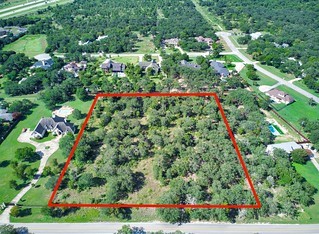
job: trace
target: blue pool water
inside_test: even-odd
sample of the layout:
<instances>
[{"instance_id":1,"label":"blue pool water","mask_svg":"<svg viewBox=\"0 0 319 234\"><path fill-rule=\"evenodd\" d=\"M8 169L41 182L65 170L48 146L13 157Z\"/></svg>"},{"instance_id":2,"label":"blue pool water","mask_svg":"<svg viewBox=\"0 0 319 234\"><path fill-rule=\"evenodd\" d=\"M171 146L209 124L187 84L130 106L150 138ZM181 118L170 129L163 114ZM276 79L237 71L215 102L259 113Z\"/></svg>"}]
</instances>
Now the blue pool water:
<instances>
[{"instance_id":1,"label":"blue pool water","mask_svg":"<svg viewBox=\"0 0 319 234\"><path fill-rule=\"evenodd\" d=\"M274 126L273 125L269 125L268 127L272 134L276 136L282 135L274 128Z\"/></svg>"}]
</instances>

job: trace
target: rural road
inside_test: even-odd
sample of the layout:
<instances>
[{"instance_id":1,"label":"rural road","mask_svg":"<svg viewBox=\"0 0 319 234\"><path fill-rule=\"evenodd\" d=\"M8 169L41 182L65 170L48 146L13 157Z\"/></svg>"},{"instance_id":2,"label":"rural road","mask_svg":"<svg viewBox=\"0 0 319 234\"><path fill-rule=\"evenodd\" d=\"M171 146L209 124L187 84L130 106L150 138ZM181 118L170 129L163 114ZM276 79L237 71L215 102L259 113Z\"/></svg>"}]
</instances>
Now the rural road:
<instances>
[{"instance_id":1,"label":"rural road","mask_svg":"<svg viewBox=\"0 0 319 234\"><path fill-rule=\"evenodd\" d=\"M34 4L30 6L28 6L14 10L14 9L11 11L1 14L0 13L0 18L3 17L11 15L16 13L21 12L37 7L47 4L56 2L59 0L50 0L46 1L41 1L37 4ZM2 11L9 9L7 8L8 9L3 9ZM19 5L20 7L24 5ZM19 6L14 7L16 8ZM33 1L32 3L34 3Z\"/></svg>"},{"instance_id":2,"label":"rural road","mask_svg":"<svg viewBox=\"0 0 319 234\"><path fill-rule=\"evenodd\" d=\"M230 39L231 33L225 32L217 32L216 35L223 38L226 43L233 53L243 60L246 64L253 64L256 70L257 70L271 78L277 81L281 84L286 86L307 97L312 98L315 102L319 103L319 98L291 83L277 76L261 67L257 64L249 59L239 51Z\"/></svg>"},{"instance_id":3,"label":"rural road","mask_svg":"<svg viewBox=\"0 0 319 234\"><path fill-rule=\"evenodd\" d=\"M122 227L123 225L128 224L132 227L143 227L145 232L153 232L161 230L165 232L173 232L177 230L188 233L200 233L204 234L223 233L254 234L258 233L263 234L273 233L288 234L300 233L305 234L319 234L319 224L301 225L294 225L296 224L288 225L264 224L222 224L216 223L216 224L200 222L184 224L180 226L171 224L158 222L144 223L117 223L101 222L99 223L23 223L15 223L16 228L22 226L28 227L30 232L37 234L56 234L61 233L65 234L70 233L75 233L79 234L84 233L114 233Z\"/></svg>"},{"instance_id":4,"label":"rural road","mask_svg":"<svg viewBox=\"0 0 319 234\"><path fill-rule=\"evenodd\" d=\"M25 187L21 190L11 202L11 203L16 204L17 204L24 195L32 188L32 184L36 184L38 181L49 158L54 152L58 150L59 146L59 141L61 137L62 136L59 136L52 140L47 142L41 143L40 143L30 140L31 135L31 131L27 130L29 131L22 133L21 134L18 138L19 143L20 142L27 143L34 145L36 148L36 153L40 155L41 157L40 165L32 181ZM10 212L13 206L8 206L3 212L0 216L0 223L9 223L10 219Z\"/></svg>"}]
</instances>

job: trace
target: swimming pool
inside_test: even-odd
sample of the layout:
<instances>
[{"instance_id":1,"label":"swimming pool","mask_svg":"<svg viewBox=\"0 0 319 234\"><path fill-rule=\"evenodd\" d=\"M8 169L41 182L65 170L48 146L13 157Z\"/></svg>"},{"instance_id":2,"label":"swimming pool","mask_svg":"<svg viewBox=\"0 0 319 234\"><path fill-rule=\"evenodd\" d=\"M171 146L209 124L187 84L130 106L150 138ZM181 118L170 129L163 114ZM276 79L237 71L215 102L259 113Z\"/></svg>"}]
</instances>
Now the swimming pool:
<instances>
[{"instance_id":1,"label":"swimming pool","mask_svg":"<svg viewBox=\"0 0 319 234\"><path fill-rule=\"evenodd\" d=\"M68 109L60 109L58 112L58 114L65 116L70 115L72 112L72 110Z\"/></svg>"},{"instance_id":2,"label":"swimming pool","mask_svg":"<svg viewBox=\"0 0 319 234\"><path fill-rule=\"evenodd\" d=\"M273 125L269 125L268 127L272 134L276 136L282 135L276 130L276 129Z\"/></svg>"}]
</instances>

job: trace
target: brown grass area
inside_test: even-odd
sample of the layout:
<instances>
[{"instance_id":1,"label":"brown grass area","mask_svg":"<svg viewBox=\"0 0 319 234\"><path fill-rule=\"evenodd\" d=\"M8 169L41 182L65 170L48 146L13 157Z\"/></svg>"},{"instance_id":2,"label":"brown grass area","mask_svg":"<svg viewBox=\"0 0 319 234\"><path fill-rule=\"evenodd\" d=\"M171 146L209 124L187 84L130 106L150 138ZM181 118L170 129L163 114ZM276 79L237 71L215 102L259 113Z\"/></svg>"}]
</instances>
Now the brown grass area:
<instances>
[{"instance_id":1,"label":"brown grass area","mask_svg":"<svg viewBox=\"0 0 319 234\"><path fill-rule=\"evenodd\" d=\"M142 189L131 194L130 194L128 198L124 200L121 200L120 203L147 204L153 204L157 203L157 199L165 192L169 189L167 186L162 186L159 181L158 181L154 178L153 167L153 158L148 158L150 159L145 159L139 162L137 166L132 170L135 172L140 172L144 174L145 178L145 183Z\"/></svg>"}]
</instances>

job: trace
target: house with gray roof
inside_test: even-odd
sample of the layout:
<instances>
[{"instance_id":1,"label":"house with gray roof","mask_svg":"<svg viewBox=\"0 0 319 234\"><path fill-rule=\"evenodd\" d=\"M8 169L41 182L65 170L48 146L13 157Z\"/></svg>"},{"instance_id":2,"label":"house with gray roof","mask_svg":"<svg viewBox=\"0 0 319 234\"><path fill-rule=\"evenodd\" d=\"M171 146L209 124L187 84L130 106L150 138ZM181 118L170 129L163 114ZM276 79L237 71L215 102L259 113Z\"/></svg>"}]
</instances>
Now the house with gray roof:
<instances>
[{"instance_id":1,"label":"house with gray roof","mask_svg":"<svg viewBox=\"0 0 319 234\"><path fill-rule=\"evenodd\" d=\"M229 76L230 74L230 73L224 66L222 63L215 61L210 61L210 66L213 68L216 73L217 74L224 78Z\"/></svg>"},{"instance_id":2,"label":"house with gray roof","mask_svg":"<svg viewBox=\"0 0 319 234\"><path fill-rule=\"evenodd\" d=\"M153 70L156 74L160 72L160 68L159 64L157 64L155 60L150 61L152 62L139 62L139 65L143 70L152 69L152 72Z\"/></svg>"},{"instance_id":3,"label":"house with gray roof","mask_svg":"<svg viewBox=\"0 0 319 234\"><path fill-rule=\"evenodd\" d=\"M37 138L43 138L46 132L52 132L54 136L55 135L64 135L68 133L70 133L74 134L76 129L74 125L75 124L73 124L69 122L64 118L56 116L52 116L54 117L46 118L41 118L31 135L32 137Z\"/></svg>"},{"instance_id":4,"label":"house with gray roof","mask_svg":"<svg viewBox=\"0 0 319 234\"><path fill-rule=\"evenodd\" d=\"M41 68L45 70L49 69L53 64L53 61L51 57L49 56L51 55L45 54L41 54L34 57L34 58L38 60L38 61L31 66L31 69Z\"/></svg>"},{"instance_id":5,"label":"house with gray roof","mask_svg":"<svg viewBox=\"0 0 319 234\"><path fill-rule=\"evenodd\" d=\"M2 120L10 122L13 121L14 117L14 114L12 113L7 113L9 112L5 109L0 109L0 119L2 119Z\"/></svg>"},{"instance_id":6,"label":"house with gray roof","mask_svg":"<svg viewBox=\"0 0 319 234\"><path fill-rule=\"evenodd\" d=\"M298 149L302 149L302 146L301 146L295 142L284 142L286 143L281 143L268 145L266 151L268 154L272 154L275 149L281 149L285 151L290 154L293 150Z\"/></svg>"},{"instance_id":7,"label":"house with gray roof","mask_svg":"<svg viewBox=\"0 0 319 234\"><path fill-rule=\"evenodd\" d=\"M190 68L195 69L200 69L201 67L201 66L194 63L191 63L185 60L182 60L180 63L181 66Z\"/></svg>"},{"instance_id":8,"label":"house with gray roof","mask_svg":"<svg viewBox=\"0 0 319 234\"><path fill-rule=\"evenodd\" d=\"M108 59L106 60L100 65L101 69L105 71L106 72L112 72L113 74L115 73L124 74L125 68L126 68L125 64L121 63L117 63L112 61L113 60Z\"/></svg>"}]
</instances>

